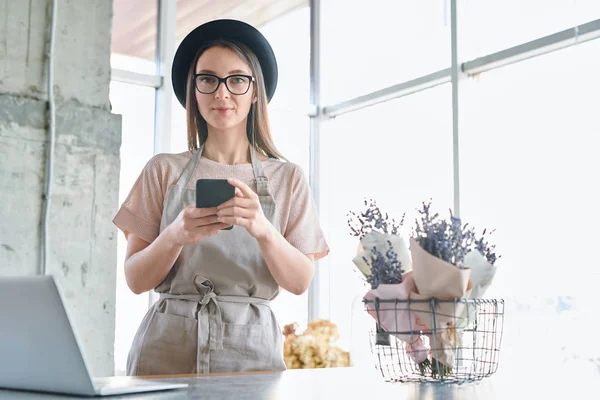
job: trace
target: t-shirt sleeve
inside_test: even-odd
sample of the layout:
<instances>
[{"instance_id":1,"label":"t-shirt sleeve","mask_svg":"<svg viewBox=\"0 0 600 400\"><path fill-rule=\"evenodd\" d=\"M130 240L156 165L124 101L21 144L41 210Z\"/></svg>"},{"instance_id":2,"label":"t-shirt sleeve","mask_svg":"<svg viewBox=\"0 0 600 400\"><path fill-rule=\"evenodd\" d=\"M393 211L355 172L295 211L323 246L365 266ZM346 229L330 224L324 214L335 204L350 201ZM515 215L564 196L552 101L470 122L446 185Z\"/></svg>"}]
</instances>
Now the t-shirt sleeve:
<instances>
[{"instance_id":1,"label":"t-shirt sleeve","mask_svg":"<svg viewBox=\"0 0 600 400\"><path fill-rule=\"evenodd\" d=\"M310 187L303 171L300 167L295 166L292 179L292 190L290 212L284 235L287 241L304 254L309 255L316 261L326 256L330 251L320 224L315 204Z\"/></svg>"},{"instance_id":2,"label":"t-shirt sleeve","mask_svg":"<svg viewBox=\"0 0 600 400\"><path fill-rule=\"evenodd\" d=\"M160 160L160 155L156 155L147 162L124 202L121 206L113 220L113 222L127 237L132 234L150 243L154 241L159 234L165 193L163 186L164 173Z\"/></svg>"}]
</instances>

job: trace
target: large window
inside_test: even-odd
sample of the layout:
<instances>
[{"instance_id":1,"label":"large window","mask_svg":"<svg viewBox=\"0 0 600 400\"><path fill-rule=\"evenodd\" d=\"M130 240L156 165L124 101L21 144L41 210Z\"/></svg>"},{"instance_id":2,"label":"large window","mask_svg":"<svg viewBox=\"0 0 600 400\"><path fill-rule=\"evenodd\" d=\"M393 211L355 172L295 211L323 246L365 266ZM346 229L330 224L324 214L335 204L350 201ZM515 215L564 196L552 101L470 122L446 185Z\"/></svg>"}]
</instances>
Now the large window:
<instances>
[{"instance_id":1,"label":"large window","mask_svg":"<svg viewBox=\"0 0 600 400\"><path fill-rule=\"evenodd\" d=\"M361 299L367 290L352 262L359 240L349 234L347 213L361 209L365 198L374 199L383 210L398 219L406 212L406 226L412 226L417 208L431 197L435 210L445 215L459 196L462 218L477 228L497 229L492 237L502 255L495 280L485 297L507 299L501 367L531 374L531 365L519 361L525 353L538 366L588 357L591 367L600 359L600 347L587 332L595 314L593 292L600 282L600 266L593 253L596 240L594 228L600 221L595 205L600 201L595 178L600 164L595 156L600 146L600 120L596 117L594 101L600 91L600 40L595 40L467 78L460 77L458 103L458 146L454 147L452 84L442 85L320 121L318 143L310 143L310 10L303 0L285 1L249 0L237 5L177 0L176 43L199 24L215 18L237 18L255 25L267 36L277 55L280 72L277 92L269 107L273 137L281 153L309 173L309 150L312 145L320 146L320 180L316 184L321 202L320 218L332 253L321 262L319 315L339 325L342 347L351 351L355 365L372 365L367 334L374 322L364 311ZM451 67L451 1L395 1L321 0L320 46L321 105L331 106ZM465 62L600 18L600 2L594 0L510 1L457 0L458 62ZM113 112L123 114L123 137L121 191L123 197L153 151L154 89L112 82L111 89ZM135 2L116 0L112 68L153 76L156 72L156 47L148 48L147 41L156 41L158 8L154 2L144 10L145 33L132 36L125 22ZM122 260L124 241L119 243L116 359L117 371L122 370L133 335L148 306L148 297L131 295L123 283ZM297 297L285 292L272 304L280 324L307 322L308 294ZM174 97L170 133L172 153L187 150L185 112ZM459 168L459 191L455 193L454 172ZM138 38L130 43L116 43L126 38Z\"/></svg>"}]
</instances>

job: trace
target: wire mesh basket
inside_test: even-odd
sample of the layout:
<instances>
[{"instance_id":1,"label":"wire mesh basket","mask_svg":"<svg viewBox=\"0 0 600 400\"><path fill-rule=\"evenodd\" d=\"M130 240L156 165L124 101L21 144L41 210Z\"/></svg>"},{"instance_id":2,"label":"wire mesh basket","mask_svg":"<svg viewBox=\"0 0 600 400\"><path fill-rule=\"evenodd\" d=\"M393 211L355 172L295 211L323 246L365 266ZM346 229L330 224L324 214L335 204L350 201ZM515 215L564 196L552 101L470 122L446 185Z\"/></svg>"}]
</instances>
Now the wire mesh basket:
<instances>
[{"instance_id":1,"label":"wire mesh basket","mask_svg":"<svg viewBox=\"0 0 600 400\"><path fill-rule=\"evenodd\" d=\"M370 332L371 350L375 357L376 367L386 381L406 382L410 381L425 382L459 383L478 381L495 373L498 367L500 347L502 338L504 318L504 301L492 299L468 299L442 300L433 298L422 300L384 300L376 298L372 300L363 300L365 310L376 319L375 329Z\"/></svg>"}]
</instances>

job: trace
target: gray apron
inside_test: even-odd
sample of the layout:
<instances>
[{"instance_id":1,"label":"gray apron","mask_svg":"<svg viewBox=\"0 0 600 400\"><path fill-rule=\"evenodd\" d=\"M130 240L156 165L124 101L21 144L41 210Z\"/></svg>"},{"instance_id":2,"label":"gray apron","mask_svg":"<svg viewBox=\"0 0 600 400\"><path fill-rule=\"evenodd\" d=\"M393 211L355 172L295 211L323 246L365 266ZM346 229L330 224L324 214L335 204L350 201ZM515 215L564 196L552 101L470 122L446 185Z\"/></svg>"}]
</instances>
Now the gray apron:
<instances>
[{"instance_id":1,"label":"gray apron","mask_svg":"<svg viewBox=\"0 0 600 400\"><path fill-rule=\"evenodd\" d=\"M257 242L243 227L235 226L231 230L225 231L195 244L184 247L178 259L164 280L154 290L161 295L158 300L147 312L134 338L127 362L127 375L143 375L276 370L284 370L282 332L268 303L279 294L279 287L268 269ZM161 232L176 219L182 209L195 203L195 190L188 187L202 153L202 146L187 164L175 185L170 188L165 200L160 228ZM256 184L252 188L258 194L265 217L275 226L275 203L268 190L268 181L253 147L251 157Z\"/></svg>"}]
</instances>

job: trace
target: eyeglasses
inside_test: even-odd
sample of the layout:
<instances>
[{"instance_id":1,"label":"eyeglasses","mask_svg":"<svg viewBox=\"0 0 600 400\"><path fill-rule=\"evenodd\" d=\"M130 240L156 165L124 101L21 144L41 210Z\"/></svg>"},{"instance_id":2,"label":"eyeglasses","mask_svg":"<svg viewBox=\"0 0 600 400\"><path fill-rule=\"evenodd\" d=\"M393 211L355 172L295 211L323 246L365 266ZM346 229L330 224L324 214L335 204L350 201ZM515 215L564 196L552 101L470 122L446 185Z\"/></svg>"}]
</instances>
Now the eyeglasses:
<instances>
[{"instance_id":1,"label":"eyeglasses","mask_svg":"<svg viewBox=\"0 0 600 400\"><path fill-rule=\"evenodd\" d=\"M229 92L235 95L242 95L248 92L251 82L255 81L254 77L250 75L242 75L238 74L232 75L222 78L212 74L201 73L201 74L193 74L194 84L198 92L205 94L211 94L217 91L221 83L224 83Z\"/></svg>"}]
</instances>

